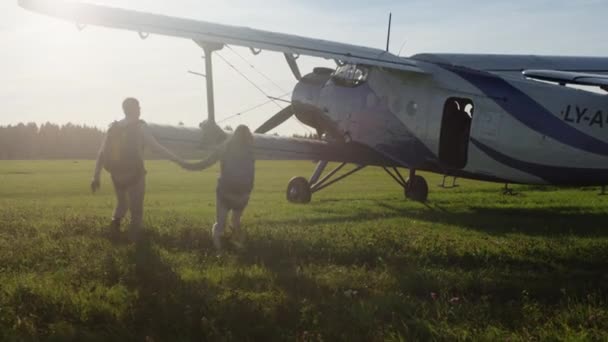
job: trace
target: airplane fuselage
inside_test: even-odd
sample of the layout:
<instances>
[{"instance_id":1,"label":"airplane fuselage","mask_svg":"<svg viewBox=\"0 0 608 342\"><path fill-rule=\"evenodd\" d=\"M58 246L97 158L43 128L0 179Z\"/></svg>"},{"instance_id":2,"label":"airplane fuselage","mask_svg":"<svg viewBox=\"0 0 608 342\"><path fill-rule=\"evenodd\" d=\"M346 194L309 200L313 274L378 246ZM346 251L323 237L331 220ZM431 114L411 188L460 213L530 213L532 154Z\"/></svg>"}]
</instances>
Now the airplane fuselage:
<instances>
[{"instance_id":1,"label":"airplane fuselage","mask_svg":"<svg viewBox=\"0 0 608 342\"><path fill-rule=\"evenodd\" d=\"M300 83L294 91L293 102L305 113L303 122L321 123L325 131L368 146L405 167L477 179L514 183L576 185L602 185L608 183L608 96L587 91L529 80L517 75L502 76L470 69L430 63L420 63L432 76L393 72L380 68L370 68L363 82L352 82L337 79L335 75L324 74Z\"/></svg>"}]
</instances>

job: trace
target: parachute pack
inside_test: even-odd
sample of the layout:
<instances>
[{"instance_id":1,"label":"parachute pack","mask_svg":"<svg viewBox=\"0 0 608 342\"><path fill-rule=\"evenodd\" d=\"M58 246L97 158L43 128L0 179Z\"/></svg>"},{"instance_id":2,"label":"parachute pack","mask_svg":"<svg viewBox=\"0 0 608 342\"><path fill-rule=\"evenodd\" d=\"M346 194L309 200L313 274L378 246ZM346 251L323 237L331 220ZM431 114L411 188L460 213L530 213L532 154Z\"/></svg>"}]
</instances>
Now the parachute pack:
<instances>
[{"instance_id":1,"label":"parachute pack","mask_svg":"<svg viewBox=\"0 0 608 342\"><path fill-rule=\"evenodd\" d=\"M103 152L104 169L108 171L116 182L126 185L136 181L138 177L144 174L143 145L143 136L141 130L141 125L143 122L139 121L134 123L122 124L115 122L109 128Z\"/></svg>"}]
</instances>

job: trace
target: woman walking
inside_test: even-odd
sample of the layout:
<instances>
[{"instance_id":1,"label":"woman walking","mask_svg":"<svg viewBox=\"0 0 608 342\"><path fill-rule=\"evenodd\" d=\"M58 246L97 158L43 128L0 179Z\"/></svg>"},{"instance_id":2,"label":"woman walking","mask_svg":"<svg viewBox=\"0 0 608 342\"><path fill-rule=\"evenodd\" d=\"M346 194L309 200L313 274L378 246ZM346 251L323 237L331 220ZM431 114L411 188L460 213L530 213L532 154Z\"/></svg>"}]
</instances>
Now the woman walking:
<instances>
[{"instance_id":1,"label":"woman walking","mask_svg":"<svg viewBox=\"0 0 608 342\"><path fill-rule=\"evenodd\" d=\"M253 150L253 136L247 126L239 125L233 135L205 160L194 164L186 163L182 165L185 169L196 171L204 170L220 160L220 175L217 182L216 193L216 221L212 229L212 238L214 245L218 250L222 248L221 239L223 235L229 213L232 212L232 225L233 233L237 236L242 236L241 227L241 217L248 203L254 185L255 169L255 160Z\"/></svg>"}]
</instances>

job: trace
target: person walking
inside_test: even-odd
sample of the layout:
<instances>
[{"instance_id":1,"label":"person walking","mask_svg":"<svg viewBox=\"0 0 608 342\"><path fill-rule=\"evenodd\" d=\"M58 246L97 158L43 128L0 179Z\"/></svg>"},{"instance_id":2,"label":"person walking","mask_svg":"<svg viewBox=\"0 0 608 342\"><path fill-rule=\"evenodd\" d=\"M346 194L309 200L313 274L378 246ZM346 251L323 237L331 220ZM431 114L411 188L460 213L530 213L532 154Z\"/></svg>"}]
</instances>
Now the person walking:
<instances>
[{"instance_id":1,"label":"person walking","mask_svg":"<svg viewBox=\"0 0 608 342\"><path fill-rule=\"evenodd\" d=\"M212 240L216 249L221 250L222 246L221 240L223 236L229 213L232 212L232 226L233 232L240 241L242 239L241 218L250 198L254 186L255 170L255 161L253 149L253 136L247 126L241 125L236 128L233 135L222 144L206 159L195 164L186 163L182 166L186 169L194 171L203 170L220 161L220 175L217 182L216 193L216 221L212 228Z\"/></svg>"},{"instance_id":2,"label":"person walking","mask_svg":"<svg viewBox=\"0 0 608 342\"><path fill-rule=\"evenodd\" d=\"M143 206L145 191L145 179L146 173L143 154L145 148L150 148L166 158L182 166L185 162L158 142L149 131L145 122L140 120L141 110L139 102L136 98L128 98L123 101L122 106L125 118L111 124L99 150L93 177L91 184L91 188L94 194L100 187L100 177L102 168L106 169L111 175L117 201L110 226L112 234L119 234L121 221L130 210L131 220L129 234L130 239L134 241L138 239L141 233L144 210Z\"/></svg>"}]
</instances>

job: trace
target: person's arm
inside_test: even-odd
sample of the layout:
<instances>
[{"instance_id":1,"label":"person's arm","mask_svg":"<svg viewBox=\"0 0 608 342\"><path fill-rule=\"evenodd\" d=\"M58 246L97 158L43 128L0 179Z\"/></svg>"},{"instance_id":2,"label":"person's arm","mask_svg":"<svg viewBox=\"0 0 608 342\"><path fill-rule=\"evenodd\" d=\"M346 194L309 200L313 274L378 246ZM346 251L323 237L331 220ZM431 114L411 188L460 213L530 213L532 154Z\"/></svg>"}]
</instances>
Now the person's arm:
<instances>
[{"instance_id":1,"label":"person's arm","mask_svg":"<svg viewBox=\"0 0 608 342\"><path fill-rule=\"evenodd\" d=\"M146 146L150 147L157 152L161 154L164 158L172 161L182 166L185 162L184 160L176 155L168 149L160 144L148 130L144 126L143 129L144 142Z\"/></svg>"},{"instance_id":2,"label":"person's arm","mask_svg":"<svg viewBox=\"0 0 608 342\"><path fill-rule=\"evenodd\" d=\"M91 184L91 188L92 192L96 192L100 187L100 179L101 171L103 167L103 163L104 157L103 153L107 139L107 134L103 139L102 143L98 152L93 178Z\"/></svg>"},{"instance_id":3,"label":"person's arm","mask_svg":"<svg viewBox=\"0 0 608 342\"><path fill-rule=\"evenodd\" d=\"M182 166L185 169L193 171L201 171L211 166L217 162L220 158L222 153L222 148L218 148L220 149L215 150L210 156L203 160L199 162L195 163L183 163Z\"/></svg>"}]
</instances>

